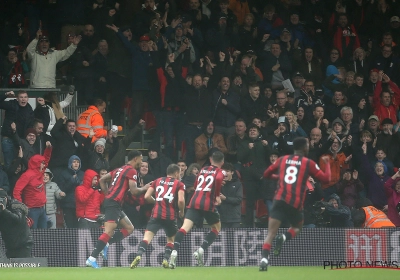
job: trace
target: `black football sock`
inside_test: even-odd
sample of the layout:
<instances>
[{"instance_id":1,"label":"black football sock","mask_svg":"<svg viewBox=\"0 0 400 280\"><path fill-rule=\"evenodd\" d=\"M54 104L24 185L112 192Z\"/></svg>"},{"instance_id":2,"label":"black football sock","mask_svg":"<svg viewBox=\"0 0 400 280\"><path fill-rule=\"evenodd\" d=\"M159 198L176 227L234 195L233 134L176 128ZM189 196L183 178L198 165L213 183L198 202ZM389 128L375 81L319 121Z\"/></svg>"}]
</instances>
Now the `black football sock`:
<instances>
[{"instance_id":1,"label":"black football sock","mask_svg":"<svg viewBox=\"0 0 400 280\"><path fill-rule=\"evenodd\" d=\"M218 236L219 232L217 230L213 229L208 233L208 234L205 239L204 239L202 244L201 247L202 248L205 250L215 241Z\"/></svg>"},{"instance_id":2,"label":"black football sock","mask_svg":"<svg viewBox=\"0 0 400 280\"><path fill-rule=\"evenodd\" d=\"M174 244L172 243L167 243L165 247L164 259L169 260L171 255L171 253L174 248Z\"/></svg>"},{"instance_id":3,"label":"black football sock","mask_svg":"<svg viewBox=\"0 0 400 280\"><path fill-rule=\"evenodd\" d=\"M109 240L110 240L110 236L105 233L103 233L99 238L94 249L91 254L91 257L97 258L99 254L104 248Z\"/></svg>"},{"instance_id":4,"label":"black football sock","mask_svg":"<svg viewBox=\"0 0 400 280\"><path fill-rule=\"evenodd\" d=\"M268 259L269 257L271 246L271 244L265 243L264 243L262 247L262 257Z\"/></svg>"},{"instance_id":5,"label":"black football sock","mask_svg":"<svg viewBox=\"0 0 400 280\"><path fill-rule=\"evenodd\" d=\"M142 240L139 245L138 253L137 254L138 256L142 256L143 253L146 252L148 245L148 241L144 240Z\"/></svg>"},{"instance_id":6,"label":"black football sock","mask_svg":"<svg viewBox=\"0 0 400 280\"><path fill-rule=\"evenodd\" d=\"M110 245L114 243L118 242L125 238L127 235L128 237L128 231L125 229L121 229L121 230L116 232L113 236L114 237L110 238L109 243Z\"/></svg>"},{"instance_id":7,"label":"black football sock","mask_svg":"<svg viewBox=\"0 0 400 280\"><path fill-rule=\"evenodd\" d=\"M184 229L180 229L177 233L175 237L174 244L174 250L178 251L179 248L183 239L186 234L186 231Z\"/></svg>"}]
</instances>

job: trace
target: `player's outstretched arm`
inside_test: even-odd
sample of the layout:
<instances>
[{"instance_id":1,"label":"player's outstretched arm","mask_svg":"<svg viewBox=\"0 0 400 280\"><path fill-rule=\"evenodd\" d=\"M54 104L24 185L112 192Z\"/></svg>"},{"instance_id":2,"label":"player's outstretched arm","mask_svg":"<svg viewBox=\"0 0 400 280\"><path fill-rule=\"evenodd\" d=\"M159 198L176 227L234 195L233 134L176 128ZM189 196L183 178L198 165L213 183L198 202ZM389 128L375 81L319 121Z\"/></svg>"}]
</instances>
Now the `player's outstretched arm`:
<instances>
[{"instance_id":1,"label":"player's outstretched arm","mask_svg":"<svg viewBox=\"0 0 400 280\"><path fill-rule=\"evenodd\" d=\"M329 161L329 157L328 156L324 156L320 158L324 161L325 165L325 171L323 172L316 163L312 161L311 166L310 172L311 176L312 176L320 181L320 182L325 183L325 184L330 182L331 178L331 173Z\"/></svg>"},{"instance_id":2,"label":"player's outstretched arm","mask_svg":"<svg viewBox=\"0 0 400 280\"><path fill-rule=\"evenodd\" d=\"M100 184L101 189L106 196L108 193L108 187L107 183L111 182L112 177L110 173L108 173L106 174L100 178L99 182Z\"/></svg>"},{"instance_id":3,"label":"player's outstretched arm","mask_svg":"<svg viewBox=\"0 0 400 280\"><path fill-rule=\"evenodd\" d=\"M263 176L264 178L279 179L279 176L276 174L275 174L279 166L279 164L280 160L278 159L275 163L270 166L264 171Z\"/></svg>"},{"instance_id":4,"label":"player's outstretched arm","mask_svg":"<svg viewBox=\"0 0 400 280\"><path fill-rule=\"evenodd\" d=\"M155 200L152 195L153 195L154 191L154 189L151 185L147 190L144 197L146 201L147 202L151 204L154 204L155 202Z\"/></svg>"},{"instance_id":5,"label":"player's outstretched arm","mask_svg":"<svg viewBox=\"0 0 400 280\"><path fill-rule=\"evenodd\" d=\"M137 187L137 182L134 180L129 180L129 189L132 195L137 196L147 191L153 182L153 181L140 188Z\"/></svg>"}]
</instances>

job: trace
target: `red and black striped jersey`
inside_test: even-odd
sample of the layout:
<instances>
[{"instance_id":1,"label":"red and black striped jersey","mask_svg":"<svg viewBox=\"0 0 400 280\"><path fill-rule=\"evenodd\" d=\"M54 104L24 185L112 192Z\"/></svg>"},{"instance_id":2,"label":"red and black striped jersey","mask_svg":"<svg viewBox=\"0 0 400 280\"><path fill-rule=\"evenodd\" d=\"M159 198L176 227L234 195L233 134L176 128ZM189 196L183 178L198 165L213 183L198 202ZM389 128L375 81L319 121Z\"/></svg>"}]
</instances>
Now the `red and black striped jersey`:
<instances>
[{"instance_id":1,"label":"red and black striped jersey","mask_svg":"<svg viewBox=\"0 0 400 280\"><path fill-rule=\"evenodd\" d=\"M222 169L214 166L208 166L201 169L196 179L195 186L195 191L188 206L190 208L202 210L207 211L214 211L215 207L215 203L216 197L220 195L223 180L225 176Z\"/></svg>"},{"instance_id":2,"label":"red and black striped jersey","mask_svg":"<svg viewBox=\"0 0 400 280\"><path fill-rule=\"evenodd\" d=\"M180 181L170 177L161 177L154 181L150 187L155 190L155 204L152 213L152 217L165 220L174 220L178 217L176 213L178 208L178 193L180 190L185 191L185 185Z\"/></svg>"},{"instance_id":3,"label":"red and black striped jersey","mask_svg":"<svg viewBox=\"0 0 400 280\"><path fill-rule=\"evenodd\" d=\"M278 185L274 200L281 200L299 210L302 210L307 190L307 181L310 176L324 183L329 182L331 174L329 164L325 165L327 166L325 172L321 171L318 165L312 160L300 155L287 155L280 158L264 172L264 178L270 177L278 179Z\"/></svg>"},{"instance_id":4,"label":"red and black striped jersey","mask_svg":"<svg viewBox=\"0 0 400 280\"><path fill-rule=\"evenodd\" d=\"M124 197L126 193L129 189L129 180L137 182L137 172L131 165L125 165L121 167L114 170L110 172L112 179L108 190L108 194L106 195L106 199L111 199L121 204L123 203Z\"/></svg>"}]
</instances>

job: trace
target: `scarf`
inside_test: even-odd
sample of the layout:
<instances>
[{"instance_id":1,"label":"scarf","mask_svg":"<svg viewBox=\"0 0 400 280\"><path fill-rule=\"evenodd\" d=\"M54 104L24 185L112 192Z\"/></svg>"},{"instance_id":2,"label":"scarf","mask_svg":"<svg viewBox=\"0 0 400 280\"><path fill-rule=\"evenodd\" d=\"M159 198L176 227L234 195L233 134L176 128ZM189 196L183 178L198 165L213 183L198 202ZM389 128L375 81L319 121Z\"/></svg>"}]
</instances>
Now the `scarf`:
<instances>
[{"instance_id":1,"label":"scarf","mask_svg":"<svg viewBox=\"0 0 400 280\"><path fill-rule=\"evenodd\" d=\"M25 80L24 78L22 65L19 60L13 66L11 70L9 75L8 86L13 87L13 86L17 87L20 86L25 85Z\"/></svg>"}]
</instances>

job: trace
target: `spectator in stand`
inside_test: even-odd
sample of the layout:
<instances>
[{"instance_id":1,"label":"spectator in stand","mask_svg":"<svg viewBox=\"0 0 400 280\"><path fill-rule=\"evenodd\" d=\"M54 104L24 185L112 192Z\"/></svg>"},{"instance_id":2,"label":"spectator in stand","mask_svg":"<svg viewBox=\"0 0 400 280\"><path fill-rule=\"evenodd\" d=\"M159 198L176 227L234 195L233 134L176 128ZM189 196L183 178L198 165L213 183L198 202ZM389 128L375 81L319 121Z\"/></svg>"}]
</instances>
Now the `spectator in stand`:
<instances>
[{"instance_id":1,"label":"spectator in stand","mask_svg":"<svg viewBox=\"0 0 400 280\"><path fill-rule=\"evenodd\" d=\"M84 31L85 17L85 8L86 2L82 1L72 0L74 1L68 0L58 0L57 3L57 12L56 10L57 23L61 28L61 47L64 48L68 46L66 41L67 35L71 33L75 34L79 34Z\"/></svg>"},{"instance_id":2,"label":"spectator in stand","mask_svg":"<svg viewBox=\"0 0 400 280\"><path fill-rule=\"evenodd\" d=\"M343 13L338 14L337 26L334 32L333 44L339 51L342 57L345 61L349 61L352 57L354 50L360 47L359 37L355 28L353 24L349 24L348 15Z\"/></svg>"},{"instance_id":3,"label":"spectator in stand","mask_svg":"<svg viewBox=\"0 0 400 280\"><path fill-rule=\"evenodd\" d=\"M91 52L87 47L82 44L83 40L78 44L74 53L70 56L66 62L70 65L71 71L78 94L77 102L79 105L92 104L94 97L94 79L95 75L93 66L94 62L93 56Z\"/></svg>"},{"instance_id":4,"label":"spectator in stand","mask_svg":"<svg viewBox=\"0 0 400 280\"><path fill-rule=\"evenodd\" d=\"M183 28L182 24L177 24L174 30L174 36L171 36L172 38L168 40L168 52L169 54L173 53L174 54L174 58L178 58L178 56L185 58L185 56L189 56L189 62L192 63L196 60L196 56L194 47L193 47L192 43L187 37L183 35ZM185 52L186 49L189 49L189 51ZM175 25L171 24L171 28Z\"/></svg>"},{"instance_id":5,"label":"spectator in stand","mask_svg":"<svg viewBox=\"0 0 400 280\"><path fill-rule=\"evenodd\" d=\"M62 171L59 178L57 179L58 183L57 183L61 190L66 194L65 198L61 202L61 207L63 211L64 219L67 228L78 228L78 221L76 215L76 210L75 191L76 187L82 184L83 180L84 173L81 169L81 160L77 155L72 155L69 159L68 163L68 167Z\"/></svg>"},{"instance_id":6,"label":"spectator in stand","mask_svg":"<svg viewBox=\"0 0 400 280\"><path fill-rule=\"evenodd\" d=\"M353 58L349 65L348 65L347 69L356 73L357 74L364 76L362 77L367 77L369 73L370 62L368 58L366 57L366 53L364 49L360 47L356 49L355 50L353 54Z\"/></svg>"},{"instance_id":7,"label":"spectator in stand","mask_svg":"<svg viewBox=\"0 0 400 280\"><path fill-rule=\"evenodd\" d=\"M270 111L275 111L278 117L283 116L284 116L286 111L290 111L294 112L296 108L294 105L288 103L287 93L284 91L278 91L276 95L276 103ZM267 110L268 115L271 117L271 112L268 112Z\"/></svg>"},{"instance_id":8,"label":"spectator in stand","mask_svg":"<svg viewBox=\"0 0 400 280\"><path fill-rule=\"evenodd\" d=\"M221 200L221 204L219 208L219 212L221 217L221 224L223 228L239 228L241 220L241 208L243 196L243 192L242 185L237 175L233 165L229 163L224 163L222 169L227 173L224 179L225 183L222 187L220 196Z\"/></svg>"},{"instance_id":9,"label":"spectator in stand","mask_svg":"<svg viewBox=\"0 0 400 280\"><path fill-rule=\"evenodd\" d=\"M309 140L309 158L315 161L316 162L318 162L320 157L323 153L323 151L322 146L323 148L322 134L321 129L320 129L316 127L311 130Z\"/></svg>"},{"instance_id":10,"label":"spectator in stand","mask_svg":"<svg viewBox=\"0 0 400 280\"><path fill-rule=\"evenodd\" d=\"M384 164L381 162L375 162L374 168L368 159L367 154L368 149L366 142L362 146L363 153L361 163L361 170L360 170L365 177L367 183L366 188L367 194L367 198L371 200L374 206L378 209L385 211L387 211L388 207L388 199L385 194L384 184L390 177L385 173Z\"/></svg>"},{"instance_id":11,"label":"spectator in stand","mask_svg":"<svg viewBox=\"0 0 400 280\"><path fill-rule=\"evenodd\" d=\"M53 176L52 171L51 173L50 169L46 168L44 173L43 180L45 184L46 190L46 209L47 221L51 223L50 229L56 229L57 222L56 219L57 206L56 199L60 200L61 199L65 197L65 193L60 190L58 186L55 182L52 182Z\"/></svg>"},{"instance_id":12,"label":"spectator in stand","mask_svg":"<svg viewBox=\"0 0 400 280\"><path fill-rule=\"evenodd\" d=\"M217 22L213 23L211 28L208 29L205 37L206 47L210 50L215 54L220 53L218 52L223 52L230 48L238 49L240 46L240 42L241 40L238 35L238 30L228 25L228 20L226 14L221 12L217 18Z\"/></svg>"},{"instance_id":13,"label":"spectator in stand","mask_svg":"<svg viewBox=\"0 0 400 280\"><path fill-rule=\"evenodd\" d=\"M355 206L356 202L360 197L359 193L363 190L364 186L362 182L358 178L358 172L359 171L355 170L348 169L344 171L342 178L336 185L337 193L341 199L343 205L348 207L351 211Z\"/></svg>"},{"instance_id":14,"label":"spectator in stand","mask_svg":"<svg viewBox=\"0 0 400 280\"><path fill-rule=\"evenodd\" d=\"M240 25L244 23L247 14L248 15L250 13L249 4L247 1L248 0L229 0L229 8L235 15L237 19L237 23Z\"/></svg>"},{"instance_id":15,"label":"spectator in stand","mask_svg":"<svg viewBox=\"0 0 400 280\"><path fill-rule=\"evenodd\" d=\"M215 132L221 134L226 140L229 136L234 134L235 129L234 125L236 120L239 116L241 112L240 105L240 98L238 94L230 88L230 81L229 77L223 75L220 81L220 87L214 90L212 98L212 103L214 107L213 118L213 122L215 126Z\"/></svg>"},{"instance_id":16,"label":"spectator in stand","mask_svg":"<svg viewBox=\"0 0 400 280\"><path fill-rule=\"evenodd\" d=\"M237 154L237 159L241 162L242 166L241 174L242 176L244 189L246 194L246 212L244 222L244 226L250 228L254 227L254 209L257 199L262 199L261 195L265 186L265 181L263 178L263 173L267 166L266 160L270 153L271 148L268 141L260 139L260 128L253 123L248 130L248 138L242 141L238 147Z\"/></svg>"},{"instance_id":17,"label":"spectator in stand","mask_svg":"<svg viewBox=\"0 0 400 280\"><path fill-rule=\"evenodd\" d=\"M344 170L348 169L351 158L351 156L347 157L343 151L342 153L342 143L339 137L337 137L333 132L329 137L327 141L329 144L329 150L326 152L322 151L323 153L319 160L319 164L322 170L324 170L326 163L322 159L322 157L327 156L329 157L329 162L331 170L331 176L330 180L328 184L322 184L322 188L324 193L325 200L334 192L335 192L335 188L330 188L333 186L339 181Z\"/></svg>"},{"instance_id":18,"label":"spectator in stand","mask_svg":"<svg viewBox=\"0 0 400 280\"><path fill-rule=\"evenodd\" d=\"M397 123L397 112L399 108L400 96L400 89L389 77L389 76L382 71L380 71L378 80L376 84L376 87L374 91L374 96L373 101L374 113L379 119L381 121L386 118L390 118L393 123ZM389 89L383 89L382 85L382 81L388 85ZM390 92L393 91L393 94Z\"/></svg>"},{"instance_id":19,"label":"spectator in stand","mask_svg":"<svg viewBox=\"0 0 400 280\"><path fill-rule=\"evenodd\" d=\"M166 176L166 170L169 165L172 164L172 160L165 155L161 153L161 149L159 141L156 140L158 139L153 139L153 140L148 149L148 162L149 166L152 171L152 175L156 178Z\"/></svg>"},{"instance_id":20,"label":"spectator in stand","mask_svg":"<svg viewBox=\"0 0 400 280\"><path fill-rule=\"evenodd\" d=\"M272 149L274 149L278 150L281 155L293 154L293 140L298 136L293 132L291 131L290 126L289 120L284 116L282 116L278 118L277 126L272 135L268 138L268 142L270 145Z\"/></svg>"},{"instance_id":21,"label":"spectator in stand","mask_svg":"<svg viewBox=\"0 0 400 280\"><path fill-rule=\"evenodd\" d=\"M157 9L157 5L156 5L154 0L145 0L143 5L142 6L140 11L135 15L133 24L134 28L133 32L137 38L138 37L145 35L143 34L149 33L149 26L150 28L152 18L156 18L158 13Z\"/></svg>"},{"instance_id":22,"label":"spectator in stand","mask_svg":"<svg viewBox=\"0 0 400 280\"><path fill-rule=\"evenodd\" d=\"M270 215L272 207L273 201L277 187L277 180L276 180L269 178L265 178L265 187L263 190L264 202L267 208L269 216ZM279 157L279 152L276 150L271 150L269 157L268 167L276 162L276 161Z\"/></svg>"},{"instance_id":23,"label":"spectator in stand","mask_svg":"<svg viewBox=\"0 0 400 280\"><path fill-rule=\"evenodd\" d=\"M56 64L61 61L68 59L75 51L82 37L80 36L75 37L72 44L66 49L61 51L50 49L50 46L48 37L42 35L42 31L38 30L36 34L36 38L31 41L27 48L28 56L31 61L31 65L30 88L56 88Z\"/></svg>"},{"instance_id":24,"label":"spectator in stand","mask_svg":"<svg viewBox=\"0 0 400 280\"><path fill-rule=\"evenodd\" d=\"M47 111L38 109L38 112L35 111L35 117L36 117L42 120L45 127L45 131L50 137L50 133L54 126L57 120L64 117L65 115L62 108L69 106L72 101L74 97L75 92L75 88L72 84L70 87L69 85L68 93L66 97L63 101L59 102L56 92L49 92L45 93L43 97L46 107ZM48 117L47 115L48 112Z\"/></svg>"},{"instance_id":25,"label":"spectator in stand","mask_svg":"<svg viewBox=\"0 0 400 280\"><path fill-rule=\"evenodd\" d=\"M205 163L209 157L209 152L211 148L216 148L223 153L226 154L227 150L223 136L215 131L214 122L212 121L205 121L203 127L204 133L195 139L195 149L196 161L200 166L204 166L204 162Z\"/></svg>"},{"instance_id":26,"label":"spectator in stand","mask_svg":"<svg viewBox=\"0 0 400 280\"><path fill-rule=\"evenodd\" d=\"M285 112L285 116L288 120L290 125L290 132L295 133L297 136L306 137L308 136L299 124L298 125L297 118L292 111L287 111Z\"/></svg>"},{"instance_id":27,"label":"spectator in stand","mask_svg":"<svg viewBox=\"0 0 400 280\"><path fill-rule=\"evenodd\" d=\"M283 25L284 23L280 17L275 13L275 8L272 4L268 4L264 7L264 11L262 19L259 22L258 27L258 31L259 35L270 34L271 39L275 39L279 36L280 32L279 27Z\"/></svg>"},{"instance_id":28,"label":"spectator in stand","mask_svg":"<svg viewBox=\"0 0 400 280\"><path fill-rule=\"evenodd\" d=\"M366 129L371 132L374 137L374 138L381 133L380 127L380 123L379 118L375 115L371 115L368 119L367 127Z\"/></svg>"},{"instance_id":29,"label":"spectator in stand","mask_svg":"<svg viewBox=\"0 0 400 280\"><path fill-rule=\"evenodd\" d=\"M321 201L316 203L322 207L321 211L325 222L327 223L328 227L337 228L348 228L353 227L353 224L351 216L351 212L349 208L341 203L341 199L337 194L333 193L333 194L329 196L328 202Z\"/></svg>"},{"instance_id":30,"label":"spectator in stand","mask_svg":"<svg viewBox=\"0 0 400 280\"><path fill-rule=\"evenodd\" d=\"M85 144L88 141L87 138L83 137L80 133L76 131L76 124L74 120L68 120L65 116L64 119L59 119L56 123L51 132L55 145L53 156L50 162L50 166L55 177L55 181L61 188L60 179L60 174L65 168L65 166L68 162L71 156L76 154L80 155L84 155Z\"/></svg>"},{"instance_id":31,"label":"spectator in stand","mask_svg":"<svg viewBox=\"0 0 400 280\"><path fill-rule=\"evenodd\" d=\"M22 54L22 60L20 60L18 56L18 52L15 48L11 48L8 52L7 58L1 66L3 68L0 73L3 73L3 80L0 86L7 88L20 88L27 87L28 85L25 78L25 74L29 72L29 68L25 61L27 60L26 53L26 49Z\"/></svg>"},{"instance_id":32,"label":"spectator in stand","mask_svg":"<svg viewBox=\"0 0 400 280\"><path fill-rule=\"evenodd\" d=\"M202 134L202 127L204 120L211 118L212 116L211 109L212 111L212 100L208 90L202 85L202 75L193 75L193 85L185 84L184 89L184 97L186 117L186 123L184 127L184 132L186 147L186 163L189 164L193 163L195 159L194 142L195 139Z\"/></svg>"},{"instance_id":33,"label":"spectator in stand","mask_svg":"<svg viewBox=\"0 0 400 280\"><path fill-rule=\"evenodd\" d=\"M45 207L46 203L46 191L43 179L43 175L51 157L52 147L50 142L46 142L46 150L44 156L40 155L35 155L29 160L27 172L23 173L16 183L13 192L13 197L17 200L25 204L29 209L28 217L33 220L32 228L47 229L47 219Z\"/></svg>"},{"instance_id":34,"label":"spectator in stand","mask_svg":"<svg viewBox=\"0 0 400 280\"><path fill-rule=\"evenodd\" d=\"M318 96L317 92L315 89L315 85L313 81L311 80L305 80L304 84L299 91L300 95L296 100L295 105L296 103L296 107L300 107L301 106L305 109L306 119L309 119L312 115L313 109L318 105L324 107L325 105L322 97Z\"/></svg>"},{"instance_id":35,"label":"spectator in stand","mask_svg":"<svg viewBox=\"0 0 400 280\"><path fill-rule=\"evenodd\" d=\"M398 170L393 176L386 181L384 185L385 189L386 196L388 200L388 211L387 216L396 227L400 227L400 193L400 170Z\"/></svg>"},{"instance_id":36,"label":"spectator in stand","mask_svg":"<svg viewBox=\"0 0 400 280\"><path fill-rule=\"evenodd\" d=\"M282 52L280 45L277 43L273 43L271 46L271 51L265 54L265 60L261 68L263 73L264 81L271 84L273 89L283 89L282 81L289 78L291 74L292 68L292 64L290 59L288 55Z\"/></svg>"},{"instance_id":37,"label":"spectator in stand","mask_svg":"<svg viewBox=\"0 0 400 280\"><path fill-rule=\"evenodd\" d=\"M97 172L98 173L103 169L110 170L110 166L107 158L105 153L106 139L102 138L98 138L94 144L94 149L92 149L92 145L87 145L88 149L87 151L88 153L87 168L91 169ZM91 129L88 137L91 138L94 136L94 131Z\"/></svg>"},{"instance_id":38,"label":"spectator in stand","mask_svg":"<svg viewBox=\"0 0 400 280\"><path fill-rule=\"evenodd\" d=\"M246 123L243 119L237 119L235 123L235 134L227 138L227 147L228 153L226 159L227 157L227 162L230 162L234 164L236 171L237 169L240 173L241 167L240 169L241 164L239 162L237 158L237 153L238 147L242 144L240 143L248 138L248 136L246 133L247 128Z\"/></svg>"},{"instance_id":39,"label":"spectator in stand","mask_svg":"<svg viewBox=\"0 0 400 280\"><path fill-rule=\"evenodd\" d=\"M332 96L331 102L327 103L326 108L328 121L331 122L335 119L340 117L340 113L343 107L347 106L347 98L341 90L336 90L338 91L334 91L333 98Z\"/></svg>"},{"instance_id":40,"label":"spectator in stand","mask_svg":"<svg viewBox=\"0 0 400 280\"><path fill-rule=\"evenodd\" d=\"M370 68L377 69L383 72L392 79L395 83L399 83L399 78L400 62L398 57L394 57L393 52L393 47L389 45L384 45L381 49L381 53L377 55L375 59L370 66Z\"/></svg>"},{"instance_id":41,"label":"spectator in stand","mask_svg":"<svg viewBox=\"0 0 400 280\"><path fill-rule=\"evenodd\" d=\"M99 228L100 224L96 221L101 213L100 207L104 199L104 195L102 192L98 181L99 177L98 173L93 170L89 169L85 171L82 185L79 185L75 190L76 212L76 216L78 220L78 227L81 228L91 229L92 228Z\"/></svg>"},{"instance_id":42,"label":"spectator in stand","mask_svg":"<svg viewBox=\"0 0 400 280\"><path fill-rule=\"evenodd\" d=\"M109 92L110 82L108 74L108 67L109 63L108 61L110 57L109 54L109 43L103 39L98 42L97 47L97 51L93 58L93 63L92 63L94 74L94 88L96 93L97 91L97 96L104 100L107 100L107 95Z\"/></svg>"},{"instance_id":43,"label":"spectator in stand","mask_svg":"<svg viewBox=\"0 0 400 280\"><path fill-rule=\"evenodd\" d=\"M15 123L12 123L11 126L13 133L12 139L14 143L15 147L22 147L23 155L24 155L23 159L23 163L26 167L28 164L28 162L31 157L36 154L36 152L34 148L34 146L36 139L36 132L34 128L28 128L25 133L25 138L21 139L16 132L17 130Z\"/></svg>"},{"instance_id":44,"label":"spectator in stand","mask_svg":"<svg viewBox=\"0 0 400 280\"><path fill-rule=\"evenodd\" d=\"M15 156L14 148L13 144L12 139L13 132L11 127L11 123L15 123L17 127L17 133L20 138L25 138L25 133L28 128L32 127L34 118L34 114L31 106L28 102L28 95L26 91L21 91L16 94L16 99L5 101L6 98L10 98L15 97L14 92L7 92L2 96L0 98L0 109L5 110L5 115L3 123L1 132L2 138L2 149L4 157L4 164L6 168L9 167Z\"/></svg>"},{"instance_id":45,"label":"spectator in stand","mask_svg":"<svg viewBox=\"0 0 400 280\"><path fill-rule=\"evenodd\" d=\"M387 118L382 121L382 132L377 135L376 146L382 149L386 154L391 162L396 166L400 166L399 154L400 150L399 144L400 142L400 137L399 126L398 124L394 130L392 119ZM379 124L376 125L379 126Z\"/></svg>"},{"instance_id":46,"label":"spectator in stand","mask_svg":"<svg viewBox=\"0 0 400 280\"><path fill-rule=\"evenodd\" d=\"M243 23L239 28L238 33L241 39L241 45L239 49L243 54L249 50L255 50L255 49L257 45L257 40L256 40L258 35L257 28L255 24L255 18L253 14L249 13L245 15Z\"/></svg>"},{"instance_id":47,"label":"spectator in stand","mask_svg":"<svg viewBox=\"0 0 400 280\"><path fill-rule=\"evenodd\" d=\"M367 198L361 198L356 205L357 210L353 211L352 214L355 227L360 228L386 228L384 229L390 228L394 228L396 227L390 220L384 212L374 207L372 202Z\"/></svg>"},{"instance_id":48,"label":"spectator in stand","mask_svg":"<svg viewBox=\"0 0 400 280\"><path fill-rule=\"evenodd\" d=\"M256 117L262 120L266 118L267 114L268 106L266 99L262 94L260 97L260 86L256 83L250 83L249 86L249 93L245 97L241 99L240 105L242 118L244 119L246 123L250 123L251 120Z\"/></svg>"},{"instance_id":49,"label":"spectator in stand","mask_svg":"<svg viewBox=\"0 0 400 280\"><path fill-rule=\"evenodd\" d=\"M93 105L90 105L87 110L80 114L77 121L77 125L76 129L83 137L88 137L90 129L94 130L95 134L92 138L92 142L94 142L100 138L106 138L108 134L107 130L105 128L104 124L104 120L102 114L105 113L106 106L106 102L101 99L97 99L93 101Z\"/></svg>"},{"instance_id":50,"label":"spectator in stand","mask_svg":"<svg viewBox=\"0 0 400 280\"><path fill-rule=\"evenodd\" d=\"M332 65L336 67L341 67L345 65L341 56L341 54L338 48L334 47L331 50L330 48L329 56L326 60L324 65L323 68L323 72L325 69L326 71L328 66Z\"/></svg>"},{"instance_id":51,"label":"spectator in stand","mask_svg":"<svg viewBox=\"0 0 400 280\"><path fill-rule=\"evenodd\" d=\"M322 70L321 72L322 67L321 63L318 59L314 54L314 50L312 48L308 47L304 49L303 54L300 60L297 61L295 67L304 77L307 80L316 82L317 86L319 86L321 81L322 81Z\"/></svg>"},{"instance_id":52,"label":"spectator in stand","mask_svg":"<svg viewBox=\"0 0 400 280\"><path fill-rule=\"evenodd\" d=\"M46 145L44 144L48 141L53 142L53 139L48 135L43 132L44 128L44 126L43 122L39 119L36 119L35 118L33 127L36 132L36 140L34 144L34 149L36 154L40 154L43 155L45 148Z\"/></svg>"}]
</instances>

